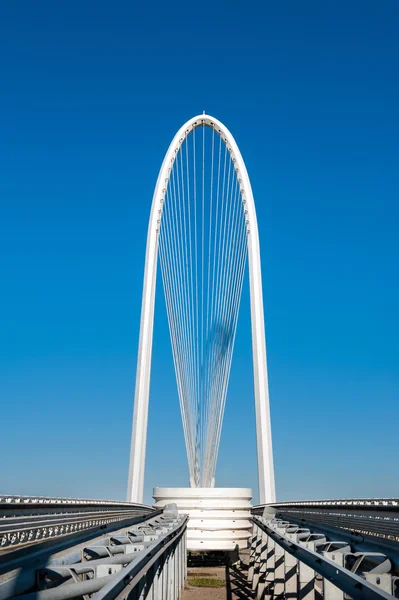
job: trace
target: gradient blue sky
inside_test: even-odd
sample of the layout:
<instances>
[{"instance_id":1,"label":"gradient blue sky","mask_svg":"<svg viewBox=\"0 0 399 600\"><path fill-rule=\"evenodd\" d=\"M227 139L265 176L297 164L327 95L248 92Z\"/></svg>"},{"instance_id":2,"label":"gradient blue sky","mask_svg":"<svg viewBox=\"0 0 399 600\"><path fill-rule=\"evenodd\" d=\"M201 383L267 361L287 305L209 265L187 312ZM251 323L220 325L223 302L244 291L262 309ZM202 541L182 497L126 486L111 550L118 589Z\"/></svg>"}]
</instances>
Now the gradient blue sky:
<instances>
[{"instance_id":1,"label":"gradient blue sky","mask_svg":"<svg viewBox=\"0 0 399 600\"><path fill-rule=\"evenodd\" d=\"M0 492L9 493L125 498L146 232L153 189L164 152L179 125L202 109L225 122L235 136L248 166L256 199L261 241L277 492L278 499L398 495L399 327L398 311L399 5L397 0L367 1L191 2L3 1L0 6L0 399L1 403ZM161 286L157 299L146 478L146 500L150 502L152 485L187 485L188 473ZM243 299L217 472L217 484L257 487L256 456L248 295Z\"/></svg>"}]
</instances>

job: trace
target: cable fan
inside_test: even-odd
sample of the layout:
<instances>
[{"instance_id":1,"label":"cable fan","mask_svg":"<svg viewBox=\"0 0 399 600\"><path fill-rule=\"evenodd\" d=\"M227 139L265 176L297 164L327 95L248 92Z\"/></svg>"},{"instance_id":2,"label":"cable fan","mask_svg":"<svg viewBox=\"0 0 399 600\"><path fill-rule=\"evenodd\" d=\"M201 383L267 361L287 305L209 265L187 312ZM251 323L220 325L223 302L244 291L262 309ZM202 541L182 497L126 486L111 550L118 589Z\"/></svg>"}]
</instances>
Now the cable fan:
<instances>
[{"instance_id":1,"label":"cable fan","mask_svg":"<svg viewBox=\"0 0 399 600\"><path fill-rule=\"evenodd\" d=\"M213 484L230 371L247 254L245 214L240 187L230 149L215 128L201 124L185 137L174 159L164 200L159 239L159 253L174 363L192 486L209 487Z\"/></svg>"}]
</instances>

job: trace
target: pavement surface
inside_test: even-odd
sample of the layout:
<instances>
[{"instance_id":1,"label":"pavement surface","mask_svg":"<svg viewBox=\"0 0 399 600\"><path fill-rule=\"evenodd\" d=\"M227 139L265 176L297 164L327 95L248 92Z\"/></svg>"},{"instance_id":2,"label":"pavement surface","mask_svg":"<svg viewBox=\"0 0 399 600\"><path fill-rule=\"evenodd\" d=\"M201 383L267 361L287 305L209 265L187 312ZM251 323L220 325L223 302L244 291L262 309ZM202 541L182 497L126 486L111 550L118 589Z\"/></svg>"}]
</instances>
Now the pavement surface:
<instances>
[{"instance_id":1,"label":"pavement surface","mask_svg":"<svg viewBox=\"0 0 399 600\"><path fill-rule=\"evenodd\" d=\"M187 582L181 600L241 600L254 598L250 587L247 582L247 577L248 569L246 557L242 557L245 561L239 561L233 565L225 566L220 565L214 566L209 565L199 566L188 566L188 573ZM223 587L198 587L189 583L195 578L216 579L222 583Z\"/></svg>"}]
</instances>

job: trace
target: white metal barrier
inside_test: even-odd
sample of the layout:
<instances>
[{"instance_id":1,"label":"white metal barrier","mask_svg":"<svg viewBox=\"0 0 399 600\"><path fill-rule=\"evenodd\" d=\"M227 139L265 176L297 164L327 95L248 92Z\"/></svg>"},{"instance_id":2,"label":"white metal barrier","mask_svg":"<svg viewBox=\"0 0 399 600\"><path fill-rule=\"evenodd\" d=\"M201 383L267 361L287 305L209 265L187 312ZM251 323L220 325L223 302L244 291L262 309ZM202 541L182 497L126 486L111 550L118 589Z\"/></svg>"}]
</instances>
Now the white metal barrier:
<instances>
[{"instance_id":1,"label":"white metal barrier","mask_svg":"<svg viewBox=\"0 0 399 600\"><path fill-rule=\"evenodd\" d=\"M104 536L93 537L90 541L46 557L32 559L26 563L12 557L5 569L0 568L0 599L31 600L67 600L87 598L94 600L111 600L148 598L174 600L179 600L187 574L187 547L186 540L187 516L178 514L176 505L168 505L163 513L138 524L118 530ZM26 579L33 567L34 577L30 584ZM20 591L26 591L29 584L29 593L20 595Z\"/></svg>"},{"instance_id":2,"label":"white metal barrier","mask_svg":"<svg viewBox=\"0 0 399 600\"><path fill-rule=\"evenodd\" d=\"M388 600L398 596L398 578L391 574L391 562L384 554L373 552L354 552L346 541L329 540L322 534L314 534L308 529L276 518L266 510L263 517L253 517L253 529L248 576L256 599L274 600L286 598L302 600L314 600L319 597L328 600L343 600L348 597L357 600Z\"/></svg>"}]
</instances>

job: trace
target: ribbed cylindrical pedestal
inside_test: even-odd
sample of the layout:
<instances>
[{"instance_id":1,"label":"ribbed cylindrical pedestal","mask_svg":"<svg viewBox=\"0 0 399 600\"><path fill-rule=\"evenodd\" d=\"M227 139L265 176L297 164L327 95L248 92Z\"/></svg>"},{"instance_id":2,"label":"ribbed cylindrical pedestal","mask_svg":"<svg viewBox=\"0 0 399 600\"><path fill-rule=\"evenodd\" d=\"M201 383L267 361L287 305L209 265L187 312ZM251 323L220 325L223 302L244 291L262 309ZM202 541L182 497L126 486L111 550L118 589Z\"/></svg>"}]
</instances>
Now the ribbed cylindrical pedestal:
<instances>
[{"instance_id":1,"label":"ribbed cylindrical pedestal","mask_svg":"<svg viewBox=\"0 0 399 600\"><path fill-rule=\"evenodd\" d=\"M251 531L250 515L251 507L252 490L248 488L154 488L153 495L155 501L154 508L163 508L166 504L175 503L178 508L179 512L189 514L189 519L187 533L187 549L194 551L223 550L234 550L237 545L241 549L247 547Z\"/></svg>"}]
</instances>

